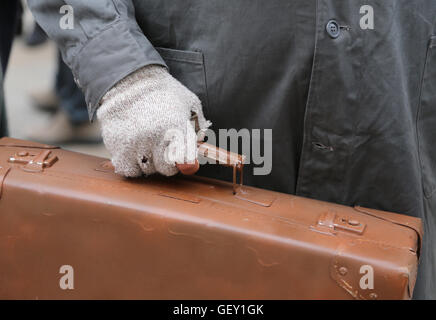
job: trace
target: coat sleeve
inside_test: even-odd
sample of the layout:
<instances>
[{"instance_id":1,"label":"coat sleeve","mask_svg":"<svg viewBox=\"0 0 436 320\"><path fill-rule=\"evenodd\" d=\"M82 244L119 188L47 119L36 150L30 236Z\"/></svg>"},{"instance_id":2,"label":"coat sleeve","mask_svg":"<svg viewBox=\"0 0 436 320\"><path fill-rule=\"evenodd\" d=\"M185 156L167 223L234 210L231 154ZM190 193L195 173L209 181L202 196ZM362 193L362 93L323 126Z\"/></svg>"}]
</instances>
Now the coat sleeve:
<instances>
[{"instance_id":1,"label":"coat sleeve","mask_svg":"<svg viewBox=\"0 0 436 320\"><path fill-rule=\"evenodd\" d=\"M100 0L96 1L82 0L28 0L28 4L37 22L56 43L61 51L64 61L71 69L77 85L83 90L88 107L90 119L92 119L103 95L115 84L126 76L145 65L155 64L166 66L164 61L145 36L136 21L132 0Z\"/></svg>"}]
</instances>

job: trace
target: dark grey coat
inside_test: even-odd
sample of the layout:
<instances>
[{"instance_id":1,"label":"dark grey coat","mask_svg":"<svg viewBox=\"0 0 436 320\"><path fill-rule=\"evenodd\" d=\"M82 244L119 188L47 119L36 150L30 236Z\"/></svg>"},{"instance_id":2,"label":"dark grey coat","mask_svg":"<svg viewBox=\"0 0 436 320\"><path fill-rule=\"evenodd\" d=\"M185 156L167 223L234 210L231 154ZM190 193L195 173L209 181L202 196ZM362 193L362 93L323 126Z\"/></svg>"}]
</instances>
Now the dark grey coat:
<instances>
[{"instance_id":1,"label":"dark grey coat","mask_svg":"<svg viewBox=\"0 0 436 320\"><path fill-rule=\"evenodd\" d=\"M273 129L273 166L270 176L249 176L245 181L252 185L349 205L359 205L417 216L424 220L425 234L419 278L415 293L416 298L436 298L436 150L433 145L436 137L436 1L432 0L189 0L98 0L28 0L29 4L38 22L61 47L65 61L71 67L79 85L84 91L92 117L102 95L119 80L142 66L150 64L166 64L174 76L200 96L206 115L214 124L214 129L223 128ZM62 4L71 4L75 11L75 27L72 31L59 29L59 9ZM374 28L361 28L361 21L367 12L361 13L362 5L371 5L374 11ZM226 172L214 166L203 170L203 174L223 178L228 177ZM338 34L326 29L326 24L334 18L340 26Z\"/></svg>"}]
</instances>

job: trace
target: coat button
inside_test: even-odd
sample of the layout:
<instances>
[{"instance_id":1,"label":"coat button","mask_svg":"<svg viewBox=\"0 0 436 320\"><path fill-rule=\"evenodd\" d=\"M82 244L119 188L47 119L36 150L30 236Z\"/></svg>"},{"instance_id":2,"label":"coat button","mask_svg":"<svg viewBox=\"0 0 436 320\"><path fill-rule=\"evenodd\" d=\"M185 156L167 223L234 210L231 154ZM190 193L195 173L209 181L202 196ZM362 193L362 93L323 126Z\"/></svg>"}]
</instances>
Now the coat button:
<instances>
[{"instance_id":1,"label":"coat button","mask_svg":"<svg viewBox=\"0 0 436 320\"><path fill-rule=\"evenodd\" d=\"M326 26L326 30L329 36L334 39L338 38L340 34L340 27L337 21L335 20L330 20L327 24Z\"/></svg>"}]
</instances>

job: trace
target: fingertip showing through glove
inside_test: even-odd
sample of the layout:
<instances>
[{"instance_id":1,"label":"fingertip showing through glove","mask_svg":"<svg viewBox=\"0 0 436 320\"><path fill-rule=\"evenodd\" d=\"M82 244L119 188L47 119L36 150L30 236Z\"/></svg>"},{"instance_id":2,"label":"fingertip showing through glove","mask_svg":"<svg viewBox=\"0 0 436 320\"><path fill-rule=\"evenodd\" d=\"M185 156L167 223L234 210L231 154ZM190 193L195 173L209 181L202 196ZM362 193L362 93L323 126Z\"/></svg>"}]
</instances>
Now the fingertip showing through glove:
<instances>
[{"instance_id":1,"label":"fingertip showing through glove","mask_svg":"<svg viewBox=\"0 0 436 320\"><path fill-rule=\"evenodd\" d=\"M101 105L97 112L97 117L101 123L103 140L112 157L112 161L116 173L129 177L135 177L157 173L167 176L176 175L179 171L185 174L193 174L198 170L199 166L196 156L197 149L196 144L198 139L203 139L204 133L211 123L204 118L201 103L197 96L169 74L165 67L150 65L136 71L119 82L102 97ZM199 131L198 136L190 120L192 112L197 115Z\"/></svg>"},{"instance_id":2,"label":"fingertip showing through glove","mask_svg":"<svg viewBox=\"0 0 436 320\"><path fill-rule=\"evenodd\" d=\"M186 175L192 175L196 173L199 169L200 166L198 160L197 161L196 159L194 164L176 164L177 169L183 174Z\"/></svg>"}]
</instances>

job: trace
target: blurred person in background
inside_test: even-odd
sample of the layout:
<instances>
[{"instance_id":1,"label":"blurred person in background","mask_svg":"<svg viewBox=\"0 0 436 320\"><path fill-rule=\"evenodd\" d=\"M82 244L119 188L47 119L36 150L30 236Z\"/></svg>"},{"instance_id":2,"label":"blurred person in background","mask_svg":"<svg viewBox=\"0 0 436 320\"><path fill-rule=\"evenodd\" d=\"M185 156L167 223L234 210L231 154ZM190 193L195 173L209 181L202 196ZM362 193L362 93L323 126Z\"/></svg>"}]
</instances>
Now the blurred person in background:
<instances>
[{"instance_id":1,"label":"blurred person in background","mask_svg":"<svg viewBox=\"0 0 436 320\"><path fill-rule=\"evenodd\" d=\"M30 140L51 144L80 143L97 143L101 142L101 135L99 126L96 122L92 123L89 120L85 99L82 92L75 83L70 68L63 62L60 51L58 52L56 61L57 69L53 88L45 91L32 92L30 95L32 102L39 111L52 113L52 116L47 124L37 127L30 127L26 135ZM25 38L25 44L29 47L37 47L42 45L46 42L48 38L45 32L36 21L34 21L32 30Z\"/></svg>"},{"instance_id":2,"label":"blurred person in background","mask_svg":"<svg viewBox=\"0 0 436 320\"><path fill-rule=\"evenodd\" d=\"M10 0L6 1L1 1L0 4L0 74L0 137L7 136L7 130L6 113L3 88L4 78L6 72L8 60L12 45L13 38L15 35L17 28L17 24L19 8L20 3L16 0Z\"/></svg>"},{"instance_id":3,"label":"blurred person in background","mask_svg":"<svg viewBox=\"0 0 436 320\"><path fill-rule=\"evenodd\" d=\"M30 128L27 134L28 139L51 144L80 143L97 143L101 142L101 132L97 122L90 122L83 93L77 86L74 80L71 70L63 61L60 53L58 53L57 60L57 70L54 87L47 91L37 92L31 93L31 98L36 108L42 112L50 112L52 116L47 124L39 127L34 127Z\"/></svg>"},{"instance_id":4,"label":"blurred person in background","mask_svg":"<svg viewBox=\"0 0 436 320\"><path fill-rule=\"evenodd\" d=\"M73 142L86 143L96 143L101 141L101 137L100 130L97 123L90 123L89 120L85 100L82 91L76 86L70 69L64 63L59 52L57 60L57 71L54 88L48 92L40 92L32 94L32 99L35 105L39 110L52 112L54 115L48 125L37 128L30 128L29 133L27 135L29 139L46 143L56 144ZM0 81L0 136L7 136L7 122L3 86L6 69L13 41L13 37L22 35L22 19L23 9L21 1L17 0L10 0L1 2L0 7L0 56L1 60ZM32 32L24 39L27 46L34 47L41 45L47 40L47 35L35 21Z\"/></svg>"}]
</instances>

